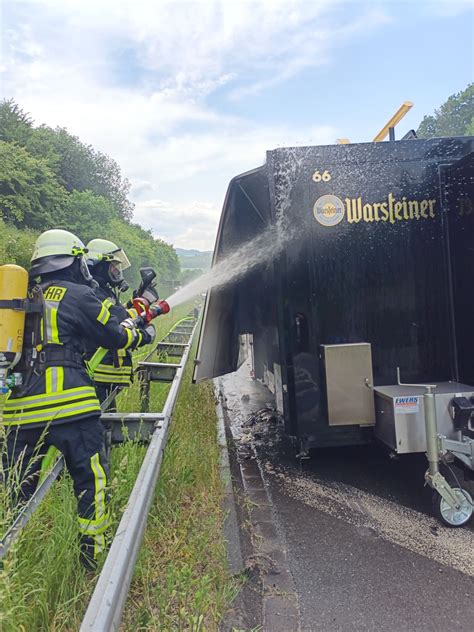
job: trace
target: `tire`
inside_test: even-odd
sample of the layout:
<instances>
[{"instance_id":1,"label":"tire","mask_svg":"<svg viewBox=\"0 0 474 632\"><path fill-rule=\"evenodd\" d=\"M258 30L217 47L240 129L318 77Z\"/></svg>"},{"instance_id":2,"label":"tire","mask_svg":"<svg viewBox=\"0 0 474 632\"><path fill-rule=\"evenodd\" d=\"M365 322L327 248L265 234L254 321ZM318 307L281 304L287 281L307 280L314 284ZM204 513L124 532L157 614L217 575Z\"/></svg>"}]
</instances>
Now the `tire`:
<instances>
[{"instance_id":1,"label":"tire","mask_svg":"<svg viewBox=\"0 0 474 632\"><path fill-rule=\"evenodd\" d=\"M444 499L435 491L433 491L432 504L433 514L446 526L452 528L460 528L467 524L472 517L474 509L473 501L469 493L465 490L459 487L452 487L453 490L457 496L461 505L461 509L456 511L450 508Z\"/></svg>"}]
</instances>

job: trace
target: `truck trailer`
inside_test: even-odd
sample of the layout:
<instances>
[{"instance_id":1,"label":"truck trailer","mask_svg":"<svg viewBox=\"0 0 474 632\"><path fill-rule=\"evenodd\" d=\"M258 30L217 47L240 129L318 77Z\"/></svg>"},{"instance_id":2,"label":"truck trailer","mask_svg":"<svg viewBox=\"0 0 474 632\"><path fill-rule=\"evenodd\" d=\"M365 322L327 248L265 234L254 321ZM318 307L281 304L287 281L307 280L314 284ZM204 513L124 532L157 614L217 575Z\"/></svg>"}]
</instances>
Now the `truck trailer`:
<instances>
[{"instance_id":1,"label":"truck trailer","mask_svg":"<svg viewBox=\"0 0 474 632\"><path fill-rule=\"evenodd\" d=\"M217 237L213 265L217 266L240 251L248 254L253 242L261 251L261 260L235 281L212 289L207 294L194 378L196 382L235 371L242 360L245 338L251 340L255 378L264 382L274 394L276 405L283 418L285 433L298 442L300 455L313 447L356 445L378 440L398 454L429 451L425 423L431 404L424 399L429 385L438 424L436 450L446 454L451 444L441 445L441 438L461 444L460 462L470 472L474 467L472 414L474 393L474 138L466 137L423 140L418 139L373 143L284 148L267 151L265 165L235 177L228 186Z\"/></svg>"}]
</instances>

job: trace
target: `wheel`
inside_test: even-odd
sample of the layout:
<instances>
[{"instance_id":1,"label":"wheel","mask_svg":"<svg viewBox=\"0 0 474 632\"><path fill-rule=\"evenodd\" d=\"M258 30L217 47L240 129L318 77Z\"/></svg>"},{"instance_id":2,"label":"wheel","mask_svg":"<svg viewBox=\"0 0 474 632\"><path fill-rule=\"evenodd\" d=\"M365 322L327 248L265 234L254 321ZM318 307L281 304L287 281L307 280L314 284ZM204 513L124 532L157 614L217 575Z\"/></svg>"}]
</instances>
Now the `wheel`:
<instances>
[{"instance_id":1,"label":"wheel","mask_svg":"<svg viewBox=\"0 0 474 632\"><path fill-rule=\"evenodd\" d=\"M437 518L447 526L453 528L463 527L471 519L474 508L473 501L469 493L465 490L459 487L453 487L453 490L457 497L460 505L459 509L452 509L444 499L435 490L433 493L432 506L433 504L433 512Z\"/></svg>"}]
</instances>

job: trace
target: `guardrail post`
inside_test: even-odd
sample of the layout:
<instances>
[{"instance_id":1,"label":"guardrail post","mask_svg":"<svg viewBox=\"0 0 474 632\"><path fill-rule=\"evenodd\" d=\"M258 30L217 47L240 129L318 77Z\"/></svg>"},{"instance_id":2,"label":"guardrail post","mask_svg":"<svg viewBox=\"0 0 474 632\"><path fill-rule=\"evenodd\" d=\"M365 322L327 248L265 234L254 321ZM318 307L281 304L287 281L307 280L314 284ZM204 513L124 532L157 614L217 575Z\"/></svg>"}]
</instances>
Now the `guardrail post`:
<instances>
[{"instance_id":1,"label":"guardrail post","mask_svg":"<svg viewBox=\"0 0 474 632\"><path fill-rule=\"evenodd\" d=\"M140 395L140 412L148 412L150 403L150 379L149 370L145 367L140 366L138 370L139 389Z\"/></svg>"}]
</instances>

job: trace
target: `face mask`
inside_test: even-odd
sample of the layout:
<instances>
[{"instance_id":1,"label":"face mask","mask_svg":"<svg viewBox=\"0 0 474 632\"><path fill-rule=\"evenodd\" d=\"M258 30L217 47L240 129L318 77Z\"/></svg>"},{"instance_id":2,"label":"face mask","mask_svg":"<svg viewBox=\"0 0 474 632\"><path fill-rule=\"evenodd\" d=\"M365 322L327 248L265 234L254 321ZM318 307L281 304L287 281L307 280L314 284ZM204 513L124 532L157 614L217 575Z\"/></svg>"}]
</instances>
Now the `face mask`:
<instances>
[{"instance_id":1,"label":"face mask","mask_svg":"<svg viewBox=\"0 0 474 632\"><path fill-rule=\"evenodd\" d=\"M128 283L124 280L123 279L117 287L120 292L126 292L129 288L130 287Z\"/></svg>"},{"instance_id":2,"label":"face mask","mask_svg":"<svg viewBox=\"0 0 474 632\"><path fill-rule=\"evenodd\" d=\"M123 279L122 267L120 263L114 261L110 263L108 271L108 275L112 283L116 285L120 283Z\"/></svg>"},{"instance_id":3,"label":"face mask","mask_svg":"<svg viewBox=\"0 0 474 632\"><path fill-rule=\"evenodd\" d=\"M87 283L92 283L93 279L90 273L89 268L86 262L85 256L81 256L80 259L80 271Z\"/></svg>"}]
</instances>

